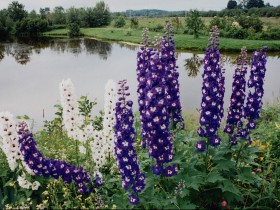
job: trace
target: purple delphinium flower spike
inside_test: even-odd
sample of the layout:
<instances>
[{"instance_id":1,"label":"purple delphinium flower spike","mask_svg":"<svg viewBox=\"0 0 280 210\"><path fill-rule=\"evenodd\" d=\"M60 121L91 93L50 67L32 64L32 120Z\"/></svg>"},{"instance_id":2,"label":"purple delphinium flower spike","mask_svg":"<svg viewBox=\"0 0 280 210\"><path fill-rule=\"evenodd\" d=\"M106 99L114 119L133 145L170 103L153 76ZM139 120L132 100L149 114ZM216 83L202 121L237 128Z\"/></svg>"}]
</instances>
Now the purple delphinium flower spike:
<instances>
[{"instance_id":1,"label":"purple delphinium flower spike","mask_svg":"<svg viewBox=\"0 0 280 210\"><path fill-rule=\"evenodd\" d=\"M167 100L168 112L170 113L171 121L172 119L175 127L179 122L183 130L184 126L184 121L182 115L182 111L180 99L179 87L179 83L178 79L179 77L179 73L177 70L178 66L176 65L175 50L175 42L173 38L174 34L173 33L173 29L172 24L168 21L167 20L165 30L165 34L162 38L161 41L160 50L161 62L163 67L165 71L165 75L164 75L166 87L167 87L166 96Z\"/></svg>"},{"instance_id":2,"label":"purple delphinium flower spike","mask_svg":"<svg viewBox=\"0 0 280 210\"><path fill-rule=\"evenodd\" d=\"M144 28L142 36L143 36L142 41L143 46L141 47L139 52L137 54L137 67L136 74L137 72L138 89L137 87L138 101L139 109L141 126L142 130L142 147L145 148L147 139L145 125L146 127L145 108L145 99L146 85L148 69L149 61L151 56L152 50L152 48L148 48L149 44L149 33L148 28Z\"/></svg>"},{"instance_id":3,"label":"purple delphinium flower spike","mask_svg":"<svg viewBox=\"0 0 280 210\"><path fill-rule=\"evenodd\" d=\"M230 140L229 140L232 145L236 145L238 136L245 138L247 137L247 132L244 132L242 128L243 123L242 122L243 113L245 97L246 85L246 78L245 78L247 71L248 58L247 55L246 48L242 48L241 51L240 55L237 61L237 67L233 76L232 92L230 100L230 104L227 118L226 122L227 124L224 129L224 132L229 134L230 136Z\"/></svg>"},{"instance_id":4,"label":"purple delphinium flower spike","mask_svg":"<svg viewBox=\"0 0 280 210\"><path fill-rule=\"evenodd\" d=\"M118 165L119 170L122 180L122 185L125 190L127 190L131 187L134 192L137 193L141 192L145 186L145 175L140 172L139 164L137 159L137 155L134 146L135 135L135 130L133 126L134 122L134 118L133 114L132 109L133 102L125 99L129 95L128 90L129 88L126 84L126 80L119 81L120 88L118 91L119 98L116 104L116 109L115 114L116 118L115 133L115 154ZM136 195L130 195L129 198L130 203L136 205L140 201Z\"/></svg>"},{"instance_id":5,"label":"purple delphinium flower spike","mask_svg":"<svg viewBox=\"0 0 280 210\"><path fill-rule=\"evenodd\" d=\"M36 175L42 175L46 177L52 177L56 179L61 177L64 182L68 184L72 183L73 181L77 184L79 192L83 194L92 192L92 182L89 175L84 168L72 166L66 162L52 159L46 159L40 151L38 150L37 145L33 137L33 135L29 130L25 122L21 122L18 127L18 133L19 137L20 149L26 163L34 173ZM99 183L101 182L99 178Z\"/></svg>"},{"instance_id":6,"label":"purple delphinium flower spike","mask_svg":"<svg viewBox=\"0 0 280 210\"><path fill-rule=\"evenodd\" d=\"M173 136L169 129L170 121L170 114L168 111L166 92L167 87L164 82L165 80L164 76L165 74L164 67L162 64L159 51L155 49L154 54L151 58L149 62L149 71L147 77L146 93L145 97L146 119L146 126L147 140L149 148L149 155L156 159L156 165L152 166L152 172L158 175L165 174L163 164L167 163L172 161L174 155L173 146ZM177 173L177 167L173 166L174 173L171 174L174 175Z\"/></svg>"},{"instance_id":7,"label":"purple delphinium flower spike","mask_svg":"<svg viewBox=\"0 0 280 210\"><path fill-rule=\"evenodd\" d=\"M252 60L251 69L250 75L248 83L248 88L250 88L247 98L247 101L246 106L244 110L244 116L247 120L248 122L246 125L247 129L251 130L255 128L256 126L256 119L258 119L260 115L260 111L262 107L262 99L264 92L263 86L264 82L264 79L266 71L266 61L267 63L266 55L267 47L262 47L261 51L257 51L253 52L253 56Z\"/></svg>"},{"instance_id":8,"label":"purple delphinium flower spike","mask_svg":"<svg viewBox=\"0 0 280 210\"><path fill-rule=\"evenodd\" d=\"M220 53L218 48L219 42L218 38L219 34L218 28L215 25L212 29L211 36L209 40L210 42L206 51L204 59L204 72L202 75L203 80L202 93L202 99L200 113L200 126L197 131L198 135L201 137L205 137L208 139L208 143L214 146L218 146L220 143L219 137L215 134L220 126L221 120L223 116L224 109L223 108L223 100L225 88L224 87L224 78L222 70L220 64ZM197 149L198 151L202 150Z\"/></svg>"}]
</instances>

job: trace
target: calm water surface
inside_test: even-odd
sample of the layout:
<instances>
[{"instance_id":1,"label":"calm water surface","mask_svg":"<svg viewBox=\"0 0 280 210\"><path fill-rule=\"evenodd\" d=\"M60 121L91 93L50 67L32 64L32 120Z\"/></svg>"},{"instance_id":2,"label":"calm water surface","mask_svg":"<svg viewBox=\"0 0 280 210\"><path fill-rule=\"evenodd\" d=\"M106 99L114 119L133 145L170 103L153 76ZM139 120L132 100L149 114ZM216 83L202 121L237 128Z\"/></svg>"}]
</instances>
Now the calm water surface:
<instances>
[{"instance_id":1,"label":"calm water surface","mask_svg":"<svg viewBox=\"0 0 280 210\"><path fill-rule=\"evenodd\" d=\"M93 114L97 114L102 109L103 105L104 88L106 83L110 78L116 81L123 79L127 79L130 86L131 96L134 103L134 111L137 111L137 104L136 91L137 87L136 72L136 54L139 47L116 43L102 42L91 39L79 39L75 40L61 39L43 39L45 40L33 41L4 42L0 43L0 111L10 111L16 116L27 115L35 120L35 130L41 129L44 120L51 120L54 116L55 110L53 105L59 103L59 83L64 79L71 78L75 86L77 96L86 95L91 99L97 98L98 104L94 107ZM180 78L180 82L181 100L184 112L194 112L200 107L201 97L201 83L202 66L199 67L198 72L195 69L191 70L186 70L185 64L190 65L195 62L199 65L199 60L203 58L203 54L196 54L185 52L177 53ZM279 73L280 60L279 55L269 56L268 57L264 99L265 103L273 103L280 95L280 71ZM227 107L231 92L232 76L234 72L234 65L230 61L235 55L225 56L226 80L225 108Z\"/></svg>"}]
</instances>

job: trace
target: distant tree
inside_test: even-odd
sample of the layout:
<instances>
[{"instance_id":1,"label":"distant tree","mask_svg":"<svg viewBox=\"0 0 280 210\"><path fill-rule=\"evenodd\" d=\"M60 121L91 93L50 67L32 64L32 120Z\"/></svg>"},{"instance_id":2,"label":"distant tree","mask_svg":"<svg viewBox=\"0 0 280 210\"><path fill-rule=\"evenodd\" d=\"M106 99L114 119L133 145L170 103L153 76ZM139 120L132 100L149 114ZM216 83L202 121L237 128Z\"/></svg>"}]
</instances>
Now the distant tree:
<instances>
[{"instance_id":1,"label":"distant tree","mask_svg":"<svg viewBox=\"0 0 280 210\"><path fill-rule=\"evenodd\" d=\"M229 0L228 4L227 5L227 9L233 9L237 8L237 2L234 0Z\"/></svg>"},{"instance_id":2,"label":"distant tree","mask_svg":"<svg viewBox=\"0 0 280 210\"><path fill-rule=\"evenodd\" d=\"M171 19L172 23L172 24L177 31L178 31L181 26L182 28L182 24L179 18L180 17L175 17Z\"/></svg>"},{"instance_id":3,"label":"distant tree","mask_svg":"<svg viewBox=\"0 0 280 210\"><path fill-rule=\"evenodd\" d=\"M122 16L120 16L116 18L114 25L115 27L120 28L126 25L126 22L124 17Z\"/></svg>"},{"instance_id":4,"label":"distant tree","mask_svg":"<svg viewBox=\"0 0 280 210\"><path fill-rule=\"evenodd\" d=\"M186 21L186 25L188 29L192 30L195 38L198 38L199 36L199 32L204 26L204 24L199 14L199 11L197 10L190 10L188 14L188 16L185 21Z\"/></svg>"},{"instance_id":5,"label":"distant tree","mask_svg":"<svg viewBox=\"0 0 280 210\"><path fill-rule=\"evenodd\" d=\"M8 15L14 22L23 20L23 19L28 16L26 15L28 14L26 10L24 10L24 5L19 3L20 2L14 1L10 4L9 3L8 10Z\"/></svg>"},{"instance_id":6,"label":"distant tree","mask_svg":"<svg viewBox=\"0 0 280 210\"><path fill-rule=\"evenodd\" d=\"M247 7L246 5L247 9L254 8L252 7L260 8L265 6L264 3L264 1L262 0L248 0L247 5Z\"/></svg>"},{"instance_id":7,"label":"distant tree","mask_svg":"<svg viewBox=\"0 0 280 210\"><path fill-rule=\"evenodd\" d=\"M80 34L80 25L81 23L79 14L79 10L73 7L71 7L67 12L67 23L69 31L69 34L67 34L71 37L79 36Z\"/></svg>"},{"instance_id":8,"label":"distant tree","mask_svg":"<svg viewBox=\"0 0 280 210\"><path fill-rule=\"evenodd\" d=\"M53 13L51 15L51 20L52 20L54 24L66 24L66 15L63 7L61 6L57 6L56 8L55 6Z\"/></svg>"},{"instance_id":9,"label":"distant tree","mask_svg":"<svg viewBox=\"0 0 280 210\"><path fill-rule=\"evenodd\" d=\"M93 10L94 14L95 21L95 25L96 27L109 25L111 20L110 11L108 5L103 1L99 1L95 6Z\"/></svg>"},{"instance_id":10,"label":"distant tree","mask_svg":"<svg viewBox=\"0 0 280 210\"><path fill-rule=\"evenodd\" d=\"M139 22L137 18L133 17L131 18L130 19L130 27L133 28L138 28Z\"/></svg>"}]
</instances>

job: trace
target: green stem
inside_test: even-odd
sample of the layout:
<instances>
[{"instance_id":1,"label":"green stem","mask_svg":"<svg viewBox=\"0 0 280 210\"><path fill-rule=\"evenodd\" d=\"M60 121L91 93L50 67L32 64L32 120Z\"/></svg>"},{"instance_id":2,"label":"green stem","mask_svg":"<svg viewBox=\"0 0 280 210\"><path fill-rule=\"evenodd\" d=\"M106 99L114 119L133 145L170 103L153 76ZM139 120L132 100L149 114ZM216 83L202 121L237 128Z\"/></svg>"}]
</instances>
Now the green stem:
<instances>
[{"instance_id":1,"label":"green stem","mask_svg":"<svg viewBox=\"0 0 280 210\"><path fill-rule=\"evenodd\" d=\"M206 148L205 163L205 168L207 174L208 171L208 165L209 151L209 140L208 138L206 144Z\"/></svg>"},{"instance_id":2,"label":"green stem","mask_svg":"<svg viewBox=\"0 0 280 210\"><path fill-rule=\"evenodd\" d=\"M238 151L236 162L235 167L237 167L240 155L241 151L243 147L243 143L241 143L241 145Z\"/></svg>"},{"instance_id":3,"label":"green stem","mask_svg":"<svg viewBox=\"0 0 280 210\"><path fill-rule=\"evenodd\" d=\"M79 153L78 148L78 140L75 140L76 154L76 165L79 166L79 156L78 151Z\"/></svg>"}]
</instances>

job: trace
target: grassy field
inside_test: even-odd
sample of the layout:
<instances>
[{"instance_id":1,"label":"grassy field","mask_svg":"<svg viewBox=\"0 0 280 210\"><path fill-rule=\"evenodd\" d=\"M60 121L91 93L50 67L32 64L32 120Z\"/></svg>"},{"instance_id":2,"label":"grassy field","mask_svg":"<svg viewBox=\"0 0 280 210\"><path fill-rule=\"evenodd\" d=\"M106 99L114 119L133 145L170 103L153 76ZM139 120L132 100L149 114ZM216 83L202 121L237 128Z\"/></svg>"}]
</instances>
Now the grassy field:
<instances>
[{"instance_id":1,"label":"grassy field","mask_svg":"<svg viewBox=\"0 0 280 210\"><path fill-rule=\"evenodd\" d=\"M103 40L120 41L129 42L138 44L141 40L141 30L137 29L133 29L115 28L105 27L107 28L82 28L81 32L84 36L98 38ZM273 41L257 40L242 40L238 39L220 38L220 49L226 51L239 51L245 45L250 52L263 46L267 46L272 51L280 51L280 40ZM176 48L180 50L204 50L207 45L208 41L208 36L202 36L196 39L191 35L181 34L175 34L174 38L176 42ZM60 29L47 32L43 35L52 36L56 36L67 35L68 29ZM151 32L151 37L160 34L155 32Z\"/></svg>"}]
</instances>

